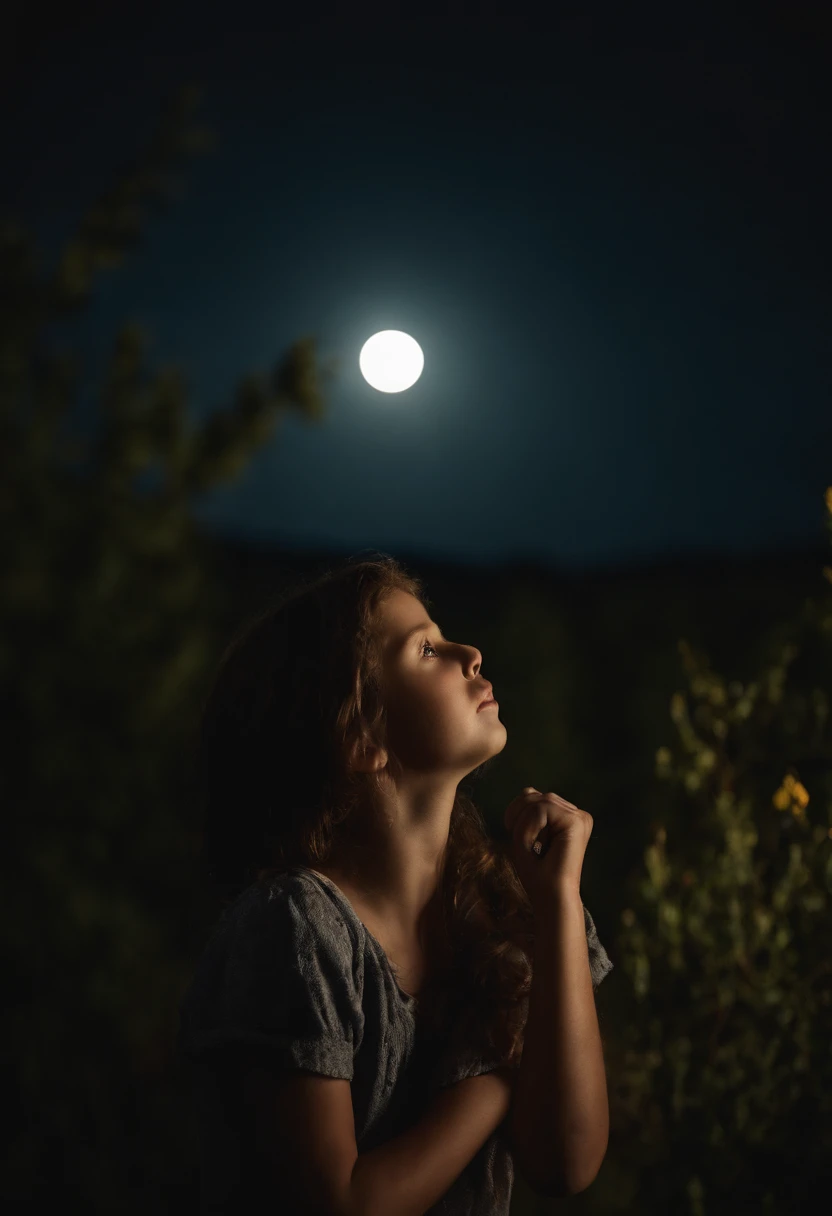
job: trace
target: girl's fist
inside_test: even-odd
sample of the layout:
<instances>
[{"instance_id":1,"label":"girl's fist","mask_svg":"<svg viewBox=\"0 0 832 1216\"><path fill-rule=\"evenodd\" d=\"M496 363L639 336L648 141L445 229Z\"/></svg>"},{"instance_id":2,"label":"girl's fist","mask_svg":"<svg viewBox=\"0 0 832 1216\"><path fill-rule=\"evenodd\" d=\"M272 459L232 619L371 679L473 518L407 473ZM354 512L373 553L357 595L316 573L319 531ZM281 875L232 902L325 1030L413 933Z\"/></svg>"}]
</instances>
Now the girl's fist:
<instances>
[{"instance_id":1,"label":"girl's fist","mask_svg":"<svg viewBox=\"0 0 832 1216\"><path fill-rule=\"evenodd\" d=\"M593 827L593 816L551 792L543 793L531 787L525 787L522 793L510 803L505 813L504 822L511 837L510 855L517 872L534 908L566 889L579 890L584 855Z\"/></svg>"}]
</instances>

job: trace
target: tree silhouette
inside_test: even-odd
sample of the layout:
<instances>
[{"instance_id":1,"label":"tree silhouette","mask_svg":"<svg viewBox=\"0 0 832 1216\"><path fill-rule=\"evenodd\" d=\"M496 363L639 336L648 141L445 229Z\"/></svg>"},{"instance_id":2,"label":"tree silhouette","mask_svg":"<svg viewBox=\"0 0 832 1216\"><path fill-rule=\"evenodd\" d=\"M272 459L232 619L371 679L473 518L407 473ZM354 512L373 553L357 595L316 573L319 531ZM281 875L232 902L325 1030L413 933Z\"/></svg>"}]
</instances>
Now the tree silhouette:
<instances>
[{"instance_id":1,"label":"tree silhouette","mask_svg":"<svg viewBox=\"0 0 832 1216\"><path fill-rule=\"evenodd\" d=\"M94 434L72 433L72 413L82 383L76 356L54 345L55 324L70 322L89 304L97 274L119 265L138 246L150 212L177 196L176 166L212 146L211 135L193 122L199 93L186 87L171 102L145 152L87 212L52 270L40 269L34 241L21 224L6 216L0 227L0 513L3 525L0 678L4 722L3 801L12 846L2 849L2 945L12 996L1 1015L7 1048L6 1087L15 1113L2 1164L7 1197L80 1195L88 1210L146 1212L151 1193L157 1211L167 1138L175 1144L180 1111L162 1088L153 1098L145 1080L169 1069L178 1002L201 910L193 905L196 824L188 797L188 751L206 677L216 658L227 597L214 572L211 545L194 524L193 497L237 476L288 408L315 422L324 418L323 384L335 368L319 369L312 336L294 342L268 377L245 376L231 405L200 421L188 417L186 387L177 368L146 369L143 334L135 324L121 327L96 396Z\"/></svg>"}]
</instances>

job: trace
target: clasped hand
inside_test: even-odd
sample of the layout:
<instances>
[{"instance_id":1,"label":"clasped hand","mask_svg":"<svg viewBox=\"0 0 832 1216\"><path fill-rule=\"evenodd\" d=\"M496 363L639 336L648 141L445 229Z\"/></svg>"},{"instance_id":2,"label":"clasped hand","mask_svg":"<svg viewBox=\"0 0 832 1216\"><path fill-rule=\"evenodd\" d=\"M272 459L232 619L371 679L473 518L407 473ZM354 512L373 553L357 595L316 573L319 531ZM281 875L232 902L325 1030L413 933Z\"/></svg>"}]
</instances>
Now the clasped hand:
<instances>
[{"instance_id":1,"label":"clasped hand","mask_svg":"<svg viewBox=\"0 0 832 1216\"><path fill-rule=\"evenodd\" d=\"M543 793L532 787L525 787L522 793L510 803L505 813L504 823L511 836L510 856L533 907L537 911L565 891L579 891L582 865L594 822L590 814L552 792ZM537 837L543 846L539 854L532 850Z\"/></svg>"}]
</instances>

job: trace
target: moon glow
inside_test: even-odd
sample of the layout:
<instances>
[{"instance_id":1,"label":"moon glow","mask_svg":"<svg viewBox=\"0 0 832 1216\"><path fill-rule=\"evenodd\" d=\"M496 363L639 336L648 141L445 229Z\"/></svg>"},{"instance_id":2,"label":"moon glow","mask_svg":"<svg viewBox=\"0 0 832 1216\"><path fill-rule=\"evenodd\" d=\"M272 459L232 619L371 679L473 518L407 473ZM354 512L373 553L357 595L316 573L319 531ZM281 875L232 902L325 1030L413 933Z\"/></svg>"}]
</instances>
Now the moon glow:
<instances>
[{"instance_id":1,"label":"moon glow","mask_svg":"<svg viewBox=\"0 0 832 1216\"><path fill-rule=\"evenodd\" d=\"M376 333L364 343L359 356L360 371L369 385L379 391L389 393L401 392L409 388L420 378L424 365L424 356L420 346L410 335L398 330L387 330Z\"/></svg>"}]
</instances>

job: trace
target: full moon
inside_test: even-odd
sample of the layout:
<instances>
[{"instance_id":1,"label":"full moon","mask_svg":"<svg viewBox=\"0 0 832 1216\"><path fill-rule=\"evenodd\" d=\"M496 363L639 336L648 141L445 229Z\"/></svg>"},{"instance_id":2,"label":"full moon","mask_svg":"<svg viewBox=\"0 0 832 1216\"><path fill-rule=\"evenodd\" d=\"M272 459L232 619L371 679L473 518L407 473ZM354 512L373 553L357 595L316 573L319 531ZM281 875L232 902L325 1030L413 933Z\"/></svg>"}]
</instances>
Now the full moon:
<instances>
[{"instance_id":1,"label":"full moon","mask_svg":"<svg viewBox=\"0 0 832 1216\"><path fill-rule=\"evenodd\" d=\"M424 356L420 346L410 335L398 330L387 330L376 333L364 343L359 356L359 367L366 381L378 391L390 393L400 392L409 388L419 379L424 366Z\"/></svg>"}]
</instances>

